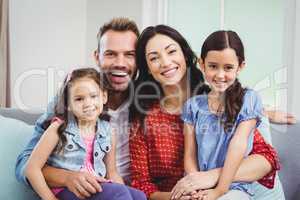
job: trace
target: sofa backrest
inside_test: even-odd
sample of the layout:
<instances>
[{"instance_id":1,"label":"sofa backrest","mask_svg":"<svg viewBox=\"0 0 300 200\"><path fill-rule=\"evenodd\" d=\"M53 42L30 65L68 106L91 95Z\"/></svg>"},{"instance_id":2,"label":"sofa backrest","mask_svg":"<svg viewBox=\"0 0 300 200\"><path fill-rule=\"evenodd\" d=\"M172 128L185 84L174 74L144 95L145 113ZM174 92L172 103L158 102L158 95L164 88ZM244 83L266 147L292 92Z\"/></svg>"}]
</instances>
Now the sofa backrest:
<instances>
[{"instance_id":1,"label":"sofa backrest","mask_svg":"<svg viewBox=\"0 0 300 200\"><path fill-rule=\"evenodd\" d=\"M44 111L39 110L35 111L29 110L22 110L15 108L0 108L0 115L4 116L5 117L16 119L20 120L27 123L28 124L33 125L37 119L43 112Z\"/></svg>"},{"instance_id":2,"label":"sofa backrest","mask_svg":"<svg viewBox=\"0 0 300 200\"><path fill-rule=\"evenodd\" d=\"M281 165L281 169L279 173L280 179L282 183L285 192L286 200L296 200L300 199L300 126L299 122L294 125L277 125L271 124L272 142L279 154ZM43 113L39 112L29 112L23 111L16 109L6 109L0 108L0 115L21 120L29 124L34 124L35 120ZM19 137L30 137L31 133L28 132L29 136L22 135ZM20 147L18 150L21 151ZM23 140L23 145L25 145Z\"/></svg>"},{"instance_id":3,"label":"sofa backrest","mask_svg":"<svg viewBox=\"0 0 300 200\"><path fill-rule=\"evenodd\" d=\"M281 165L281 169L279 175L284 189L285 195L287 200L300 200L300 125L298 121L296 125L278 125L272 124L271 127L272 139L273 145L276 149L279 155Z\"/></svg>"}]
</instances>

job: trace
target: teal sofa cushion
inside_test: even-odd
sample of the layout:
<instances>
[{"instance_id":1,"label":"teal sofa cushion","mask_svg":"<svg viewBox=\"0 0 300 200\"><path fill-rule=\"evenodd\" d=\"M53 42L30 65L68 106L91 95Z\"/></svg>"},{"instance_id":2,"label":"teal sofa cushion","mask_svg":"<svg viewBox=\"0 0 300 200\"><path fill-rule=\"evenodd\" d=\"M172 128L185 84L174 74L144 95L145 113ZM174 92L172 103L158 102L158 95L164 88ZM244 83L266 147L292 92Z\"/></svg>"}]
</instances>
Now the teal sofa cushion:
<instances>
[{"instance_id":1,"label":"teal sofa cushion","mask_svg":"<svg viewBox=\"0 0 300 200\"><path fill-rule=\"evenodd\" d=\"M1 173L0 186L1 190L0 195L0 199L23 200L34 200L39 199L29 187L24 185L16 180L15 175L15 167L16 159L18 155L22 150L27 143L31 136L33 132L33 127L21 121L9 118L6 118L0 115L0 137L1 135L0 144L0 149L1 147L0 156L1 160L0 165L0 175Z\"/></svg>"}]
</instances>

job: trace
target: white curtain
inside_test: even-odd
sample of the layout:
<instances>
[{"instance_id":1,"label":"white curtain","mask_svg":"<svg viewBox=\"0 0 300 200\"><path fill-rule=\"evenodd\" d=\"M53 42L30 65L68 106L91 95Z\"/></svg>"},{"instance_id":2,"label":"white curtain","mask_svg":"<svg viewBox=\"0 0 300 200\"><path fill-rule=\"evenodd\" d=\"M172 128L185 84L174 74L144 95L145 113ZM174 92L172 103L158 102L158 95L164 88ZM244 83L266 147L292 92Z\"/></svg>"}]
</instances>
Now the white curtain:
<instances>
[{"instance_id":1,"label":"white curtain","mask_svg":"<svg viewBox=\"0 0 300 200\"><path fill-rule=\"evenodd\" d=\"M9 0L0 0L0 107L10 107L10 72L9 63L10 65L9 58L9 32L8 15L9 17L8 8Z\"/></svg>"}]
</instances>

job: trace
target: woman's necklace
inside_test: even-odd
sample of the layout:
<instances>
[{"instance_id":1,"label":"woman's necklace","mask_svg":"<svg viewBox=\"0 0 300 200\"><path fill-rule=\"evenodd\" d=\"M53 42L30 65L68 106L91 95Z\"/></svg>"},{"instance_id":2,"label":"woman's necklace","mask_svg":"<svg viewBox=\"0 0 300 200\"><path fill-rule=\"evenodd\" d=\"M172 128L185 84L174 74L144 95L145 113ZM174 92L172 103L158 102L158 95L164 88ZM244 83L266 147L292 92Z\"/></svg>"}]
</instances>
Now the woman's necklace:
<instances>
[{"instance_id":1,"label":"woman's necklace","mask_svg":"<svg viewBox=\"0 0 300 200\"><path fill-rule=\"evenodd\" d=\"M180 114L181 110L181 106L180 103L176 103L176 105L174 104L168 103L167 101L163 101L163 99L160 104L161 104L161 108L167 113L174 115L176 115Z\"/></svg>"}]
</instances>

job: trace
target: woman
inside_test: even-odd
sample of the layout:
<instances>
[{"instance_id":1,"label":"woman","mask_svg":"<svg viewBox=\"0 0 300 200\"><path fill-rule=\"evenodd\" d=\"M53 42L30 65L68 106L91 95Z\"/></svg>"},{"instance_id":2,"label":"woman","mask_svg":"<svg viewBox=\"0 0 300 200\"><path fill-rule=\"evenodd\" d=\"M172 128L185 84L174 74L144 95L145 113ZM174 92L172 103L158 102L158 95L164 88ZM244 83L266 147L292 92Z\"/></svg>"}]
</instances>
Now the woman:
<instances>
[{"instance_id":1,"label":"woman","mask_svg":"<svg viewBox=\"0 0 300 200\"><path fill-rule=\"evenodd\" d=\"M173 188L173 198L184 198L189 196L191 192L201 189L213 187L217 182L221 169L212 170L207 172L199 172L184 178L182 181L179 181L183 176L183 152L184 148L183 139L183 124L180 118L181 109L185 101L191 96L209 91L209 88L203 84L204 81L201 73L196 66L197 59L187 42L178 32L170 27L163 25L146 28L141 35L137 43L136 56L136 60L140 75L137 81L136 88L136 99L130 110L130 119L133 123L130 140L131 169L132 179L132 186L137 188L145 192L148 198L153 199L170 199ZM243 161L236 175L235 180L244 181L253 181L261 179L260 183L273 188L275 173L279 168L276 152L269 145L265 143L258 131L256 131L253 150L250 156Z\"/></svg>"}]
</instances>

